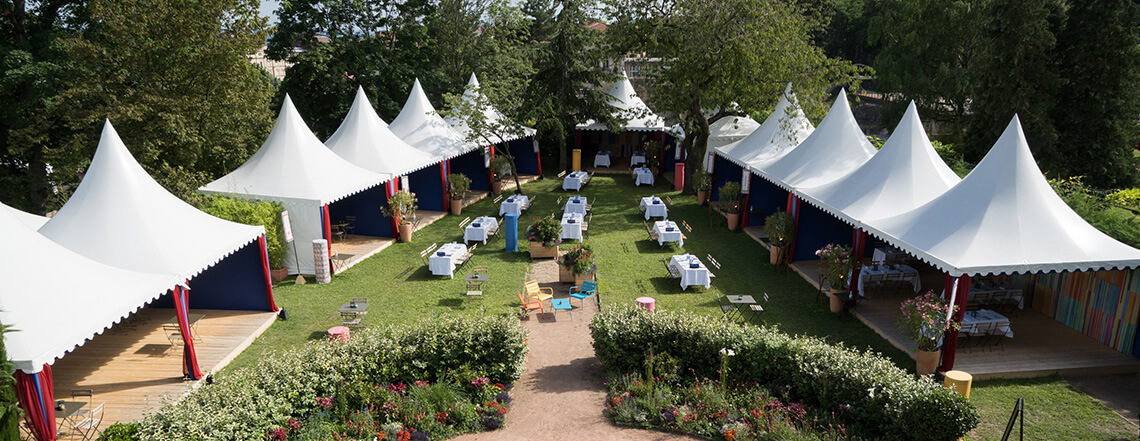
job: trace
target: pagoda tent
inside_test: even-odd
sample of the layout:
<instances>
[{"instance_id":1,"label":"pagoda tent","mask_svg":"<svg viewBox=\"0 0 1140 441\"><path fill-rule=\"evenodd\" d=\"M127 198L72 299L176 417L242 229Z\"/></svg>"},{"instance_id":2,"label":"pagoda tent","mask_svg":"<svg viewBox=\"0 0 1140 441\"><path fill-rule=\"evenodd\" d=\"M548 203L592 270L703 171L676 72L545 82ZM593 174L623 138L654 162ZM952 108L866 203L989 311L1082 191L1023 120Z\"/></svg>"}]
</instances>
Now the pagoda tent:
<instances>
[{"instance_id":1,"label":"pagoda tent","mask_svg":"<svg viewBox=\"0 0 1140 441\"><path fill-rule=\"evenodd\" d=\"M653 113L638 95L623 69L621 77L609 91L610 103L614 108L615 116L626 120L623 130L617 133L611 132L605 123L591 120L576 126L575 148L582 150L582 163L591 163L594 156L600 151L607 150L611 152L613 163L618 165L623 161L628 164L633 152L639 150L644 143L657 140L663 146L669 146L674 138L668 135L663 118ZM670 154L671 149L666 149L662 152L665 159L664 167L669 167L674 154Z\"/></svg>"},{"instance_id":2,"label":"pagoda tent","mask_svg":"<svg viewBox=\"0 0 1140 441\"><path fill-rule=\"evenodd\" d=\"M782 158L795 148L815 130L803 112L789 83L772 112L763 123L742 140L710 150L713 154L713 199L719 199L719 189L725 182L741 182L742 196L741 206L748 208L742 211L742 225L754 225L762 223L764 215L773 213L786 205L787 193L777 188L766 185L751 174L750 165ZM758 214L750 216L753 211Z\"/></svg>"},{"instance_id":3,"label":"pagoda tent","mask_svg":"<svg viewBox=\"0 0 1140 441\"><path fill-rule=\"evenodd\" d=\"M200 188L203 193L275 202L280 203L287 212L295 244L285 246L285 262L290 274L315 274L315 263L312 250L312 241L323 238L331 243L331 212L341 216L352 215L357 217L356 232L374 229L384 235L384 228L391 228L388 220L377 215L394 189L389 176L380 174L358 167L336 155L316 138L300 116L287 94L275 125L262 147L243 164L229 174Z\"/></svg>"},{"instance_id":4,"label":"pagoda tent","mask_svg":"<svg viewBox=\"0 0 1140 441\"><path fill-rule=\"evenodd\" d=\"M36 439L44 441L57 439L51 367L56 361L148 303L162 296L183 278L175 274L153 274L131 271L92 260L66 248L45 237L27 225L13 213L15 209L0 204L0 248L9 252L0 254L0 275L5 281L4 289L0 290L0 322L11 329L3 334L6 352L15 370L15 387L20 406Z\"/></svg>"},{"instance_id":5,"label":"pagoda tent","mask_svg":"<svg viewBox=\"0 0 1140 441\"><path fill-rule=\"evenodd\" d=\"M15 208L0 204L0 210L6 211L10 213L30 228L35 229L39 229L43 224L47 222L49 218L45 216L41 216L26 212Z\"/></svg>"},{"instance_id":6,"label":"pagoda tent","mask_svg":"<svg viewBox=\"0 0 1140 441\"><path fill-rule=\"evenodd\" d=\"M487 133L486 138L474 142L479 143L490 144L493 155L495 149L507 148L510 155L514 158L516 170L521 174L541 175L541 165L538 146L535 136L537 132L535 129L515 124L491 105L484 95L479 91L480 86L476 75L472 73L466 88L461 99L474 105L483 105L481 111L485 124L492 129L517 128L522 131L518 133ZM471 139L470 129L465 120L453 115L445 119L448 123L466 139Z\"/></svg>"},{"instance_id":7,"label":"pagoda tent","mask_svg":"<svg viewBox=\"0 0 1140 441\"><path fill-rule=\"evenodd\" d=\"M1035 308L1123 352L1138 355L1135 341L1140 313L1136 307L1140 291L1135 269L1140 267L1140 251L1111 238L1086 222L1057 195L1038 168L1027 143L1019 119L1015 116L1005 131L983 159L961 182L925 204L902 214L864 221L863 229L947 273L945 294L961 305L956 318L960 321L968 298L971 276L1020 274L1032 277L1031 288L1036 287L1030 300ZM1069 289L1046 293L1042 279L1068 279ZM943 366L948 369L953 367L953 345L947 345L943 357ZM1076 282L1083 278L1092 282L1075 289ZM1114 277L1120 280L1108 287L1104 282ZM957 333L951 333L947 341L955 341ZM950 281L959 278L956 290Z\"/></svg>"},{"instance_id":8,"label":"pagoda tent","mask_svg":"<svg viewBox=\"0 0 1140 441\"><path fill-rule=\"evenodd\" d=\"M921 123L916 106L912 101L889 139L878 152L862 165L842 178L820 186L798 189L794 193L804 201L855 227L856 255L862 257L872 250L863 248L865 231L858 227L863 220L893 216L909 211L930 201L958 183L961 179L945 163L934 149ZM852 287L857 286L857 278L853 278ZM803 231L809 235L817 232Z\"/></svg>"},{"instance_id":9,"label":"pagoda tent","mask_svg":"<svg viewBox=\"0 0 1140 441\"><path fill-rule=\"evenodd\" d=\"M816 207L800 203L800 199L793 194L791 190L823 185L843 177L863 164L876 153L876 149L866 138L856 122L848 102L845 91L841 90L828 113L811 134L796 147L777 159L771 160L755 160L750 164L753 174L763 179L762 187L769 189L774 185L782 188L787 198L787 212L795 218L797 235L793 237L788 261L817 259L816 250L829 243L848 245L853 244L850 228L841 221ZM799 235L800 231L811 231L812 235Z\"/></svg>"},{"instance_id":10,"label":"pagoda tent","mask_svg":"<svg viewBox=\"0 0 1140 441\"><path fill-rule=\"evenodd\" d=\"M372 107L362 88L358 88L352 107L339 128L325 143L331 150L342 158L362 168L387 176L409 176L410 186L420 192L419 196L434 194L434 198L421 198L420 204L424 209L443 210L442 163L431 155L409 145L393 133ZM399 229L394 219L387 219L386 226L372 222L356 227L353 231L360 234L378 236L395 236ZM385 217L377 209L369 217ZM338 218L338 213L333 212L331 217ZM393 186L399 181L393 179Z\"/></svg>"},{"instance_id":11,"label":"pagoda tent","mask_svg":"<svg viewBox=\"0 0 1140 441\"><path fill-rule=\"evenodd\" d=\"M438 160L443 162L439 211L446 210L449 198L447 194L446 175L452 173L464 174L471 180L471 190L489 191L490 187L489 160L484 149L477 144L467 142L462 134L452 128L437 112L428 99L418 79L416 79L408 98L400 113L392 122L389 127L393 133L415 148L430 154ZM421 208L430 210L434 209L434 185L424 182L412 182L410 184L412 191L416 191ZM425 197L425 188L431 188L431 193Z\"/></svg>"},{"instance_id":12,"label":"pagoda tent","mask_svg":"<svg viewBox=\"0 0 1140 441\"><path fill-rule=\"evenodd\" d=\"M719 119L709 125L709 135L707 141L707 148L711 150L742 140L759 128L761 124L748 116L728 116Z\"/></svg>"}]
</instances>

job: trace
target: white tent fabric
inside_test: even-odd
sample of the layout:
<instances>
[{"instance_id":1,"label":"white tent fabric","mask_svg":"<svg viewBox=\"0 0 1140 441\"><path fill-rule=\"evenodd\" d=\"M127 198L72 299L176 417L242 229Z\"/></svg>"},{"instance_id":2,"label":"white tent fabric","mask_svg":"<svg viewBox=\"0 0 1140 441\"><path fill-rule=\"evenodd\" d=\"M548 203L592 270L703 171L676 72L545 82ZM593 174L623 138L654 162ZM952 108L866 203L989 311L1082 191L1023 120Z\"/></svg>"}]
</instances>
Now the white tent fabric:
<instances>
[{"instance_id":1,"label":"white tent fabric","mask_svg":"<svg viewBox=\"0 0 1140 441\"><path fill-rule=\"evenodd\" d=\"M632 131L657 131L665 129L664 120L652 112L636 92L624 70L620 79L612 88L608 94L612 97L610 103L621 116L626 119L625 130ZM576 127L580 130L596 130L603 131L610 129L602 122L588 121Z\"/></svg>"},{"instance_id":2,"label":"white tent fabric","mask_svg":"<svg viewBox=\"0 0 1140 441\"><path fill-rule=\"evenodd\" d=\"M466 142L463 135L451 127L436 111L428 99L418 79L416 79L406 102L400 113L389 125L391 131L410 145L434 156L436 160L445 160L454 158L479 148L479 144Z\"/></svg>"},{"instance_id":3,"label":"white tent fabric","mask_svg":"<svg viewBox=\"0 0 1140 441\"><path fill-rule=\"evenodd\" d=\"M15 218L19 220L30 228L38 230L41 226L49 220L49 217L41 216L26 212L6 205L0 204L0 211L6 211L12 214Z\"/></svg>"},{"instance_id":4,"label":"white tent fabric","mask_svg":"<svg viewBox=\"0 0 1140 441\"><path fill-rule=\"evenodd\" d=\"M751 163L751 168L754 173L788 190L819 186L835 180L857 168L875 154L876 150L864 135L855 120L847 100L846 92L841 90L829 112L812 133L797 146L782 157L773 161Z\"/></svg>"},{"instance_id":5,"label":"white tent fabric","mask_svg":"<svg viewBox=\"0 0 1140 441\"><path fill-rule=\"evenodd\" d=\"M481 98L480 86L476 75L472 73L462 97L466 102L473 103L483 102L485 106L481 112L486 122L491 128L500 127L512 127L511 122L501 113L487 102L485 98ZM522 132L512 134L508 133L504 134L505 138L497 134L488 134L489 143L497 144L533 136L537 133L535 129L523 126L521 128ZM467 140L470 135L470 129L465 120L452 115L444 119Z\"/></svg>"},{"instance_id":6,"label":"white tent fabric","mask_svg":"<svg viewBox=\"0 0 1140 441\"><path fill-rule=\"evenodd\" d=\"M760 127L760 123L747 116L728 116L720 119L709 125L709 135L707 141L707 148L711 149L715 149L746 138L750 134Z\"/></svg>"},{"instance_id":7,"label":"white tent fabric","mask_svg":"<svg viewBox=\"0 0 1140 441\"><path fill-rule=\"evenodd\" d=\"M40 371L45 363L50 364L147 303L159 297L178 283L181 277L173 274L150 274L131 271L94 261L56 243L30 228L13 214L14 210L0 203L0 250L0 279L4 279L4 288L0 290L0 322L14 329L3 336L8 355L15 368L31 374Z\"/></svg>"},{"instance_id":8,"label":"white tent fabric","mask_svg":"<svg viewBox=\"0 0 1140 441\"><path fill-rule=\"evenodd\" d=\"M40 228L40 233L63 246L96 261L134 271L177 275L185 279L193 277L264 234L264 227L236 223L217 218L196 209L165 190L133 158L111 124L107 120L94 156L78 188L57 214Z\"/></svg>"},{"instance_id":9,"label":"white tent fabric","mask_svg":"<svg viewBox=\"0 0 1140 441\"><path fill-rule=\"evenodd\" d=\"M320 142L304 122L287 94L276 123L262 147L242 165L231 173L200 188L205 193L279 202L288 213L296 247L286 245L285 262L291 273L313 274L315 266L310 242L323 236L320 210L322 206L382 184L391 177L361 168L339 157Z\"/></svg>"},{"instance_id":10,"label":"white tent fabric","mask_svg":"<svg viewBox=\"0 0 1140 441\"><path fill-rule=\"evenodd\" d=\"M922 126L916 107L913 100L889 139L877 153L861 166L842 178L817 187L797 189L796 193L809 203L813 204L847 222L856 225L866 219L889 217L909 211L933 199L958 183L960 179L945 163L934 149Z\"/></svg>"},{"instance_id":11,"label":"white tent fabric","mask_svg":"<svg viewBox=\"0 0 1140 441\"><path fill-rule=\"evenodd\" d=\"M394 176L405 175L438 163L434 157L409 145L393 133L372 107L362 87L359 87L350 110L339 128L324 144L342 158L358 166L381 174Z\"/></svg>"},{"instance_id":12,"label":"white tent fabric","mask_svg":"<svg viewBox=\"0 0 1140 441\"><path fill-rule=\"evenodd\" d=\"M924 205L900 215L867 221L865 227L870 233L883 238L953 276L1048 272L1053 271L1090 271L1140 267L1140 251L1109 237L1084 221L1051 188L1035 163L1016 115L986 156L969 175L952 188Z\"/></svg>"},{"instance_id":13,"label":"white tent fabric","mask_svg":"<svg viewBox=\"0 0 1140 441\"><path fill-rule=\"evenodd\" d=\"M815 129L803 112L791 88L789 83L773 111L757 129L740 141L715 149L717 154L742 167L767 164L786 156L811 135Z\"/></svg>"}]
</instances>

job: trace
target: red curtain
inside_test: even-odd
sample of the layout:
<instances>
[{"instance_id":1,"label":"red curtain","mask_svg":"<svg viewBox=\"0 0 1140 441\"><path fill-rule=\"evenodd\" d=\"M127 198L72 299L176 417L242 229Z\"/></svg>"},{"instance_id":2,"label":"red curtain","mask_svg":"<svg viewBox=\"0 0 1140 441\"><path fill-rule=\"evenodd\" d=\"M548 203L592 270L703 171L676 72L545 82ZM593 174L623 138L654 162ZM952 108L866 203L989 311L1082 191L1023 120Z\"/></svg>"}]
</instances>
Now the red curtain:
<instances>
[{"instance_id":1,"label":"red curtain","mask_svg":"<svg viewBox=\"0 0 1140 441\"><path fill-rule=\"evenodd\" d=\"M399 177L395 177L390 180L385 182L385 188L386 194L389 199L389 204L391 204L390 199L397 192L396 187L398 184ZM399 225L398 220L394 217L390 218L392 226L392 237L397 237L399 230Z\"/></svg>"},{"instance_id":2,"label":"red curtain","mask_svg":"<svg viewBox=\"0 0 1140 441\"><path fill-rule=\"evenodd\" d=\"M532 141L535 145L535 151L534 153L536 157L537 165L537 174L541 177L542 173L541 158L541 154L534 136L532 136Z\"/></svg>"},{"instance_id":3,"label":"red curtain","mask_svg":"<svg viewBox=\"0 0 1140 441\"><path fill-rule=\"evenodd\" d=\"M267 252L267 247L265 235L264 234L258 237L258 245L261 250L261 260L263 268L263 273L269 310L275 312L279 310L278 306L275 303L273 295L272 279L271 278Z\"/></svg>"},{"instance_id":4,"label":"red curtain","mask_svg":"<svg viewBox=\"0 0 1140 441\"><path fill-rule=\"evenodd\" d=\"M954 321L961 322L964 317L967 305L972 277L968 275L962 275L957 278L958 282L955 303L959 306L953 317ZM956 356L956 343L959 332L956 330L950 330L946 334L942 348L942 366L938 369L943 372L953 369ZM943 295L949 301L952 294L953 284L954 278L947 274L945 281L945 285Z\"/></svg>"},{"instance_id":5,"label":"red curtain","mask_svg":"<svg viewBox=\"0 0 1140 441\"><path fill-rule=\"evenodd\" d=\"M800 212L799 207L800 202L796 196L790 191L788 192L787 211L793 218L793 225L795 226L794 233L790 241L786 258L788 264L792 264L795 255L796 239L799 233L798 225Z\"/></svg>"},{"instance_id":6,"label":"red curtain","mask_svg":"<svg viewBox=\"0 0 1140 441\"><path fill-rule=\"evenodd\" d=\"M323 204L321 209L323 236L327 243L328 257L331 259L332 242L331 237L331 222L329 213L328 204Z\"/></svg>"},{"instance_id":7,"label":"red curtain","mask_svg":"<svg viewBox=\"0 0 1140 441\"><path fill-rule=\"evenodd\" d=\"M444 212L448 212L450 200L449 189L447 179L447 175L450 170L450 160L441 161L440 165L442 189L443 189L442 193Z\"/></svg>"},{"instance_id":8,"label":"red curtain","mask_svg":"<svg viewBox=\"0 0 1140 441\"><path fill-rule=\"evenodd\" d=\"M852 239L854 258L856 264L852 272L849 289L853 293L858 293L858 282L862 265L863 257L865 252L866 238L866 232L860 228L853 228L853 234Z\"/></svg>"},{"instance_id":9,"label":"red curtain","mask_svg":"<svg viewBox=\"0 0 1140 441\"><path fill-rule=\"evenodd\" d=\"M193 380L197 380L203 377L198 367L188 315L188 302L186 290L181 286L176 286L173 291L174 304L181 335L184 342L183 359L183 374Z\"/></svg>"},{"instance_id":10,"label":"red curtain","mask_svg":"<svg viewBox=\"0 0 1140 441\"><path fill-rule=\"evenodd\" d=\"M53 441L57 440L52 375L50 365L44 364L41 371L35 374L28 374L20 370L15 370L16 390L19 403L32 430L37 440L42 441Z\"/></svg>"},{"instance_id":11,"label":"red curtain","mask_svg":"<svg viewBox=\"0 0 1140 441\"><path fill-rule=\"evenodd\" d=\"M495 155L495 145L488 145L489 153L489 158L493 159ZM492 170L491 172L487 173L488 179L488 189L490 186L493 181L493 176L494 174ZM488 167L489 171L492 166L490 162L488 162ZM509 145L509 141L505 143L508 147ZM509 146L507 150L509 151Z\"/></svg>"}]
</instances>

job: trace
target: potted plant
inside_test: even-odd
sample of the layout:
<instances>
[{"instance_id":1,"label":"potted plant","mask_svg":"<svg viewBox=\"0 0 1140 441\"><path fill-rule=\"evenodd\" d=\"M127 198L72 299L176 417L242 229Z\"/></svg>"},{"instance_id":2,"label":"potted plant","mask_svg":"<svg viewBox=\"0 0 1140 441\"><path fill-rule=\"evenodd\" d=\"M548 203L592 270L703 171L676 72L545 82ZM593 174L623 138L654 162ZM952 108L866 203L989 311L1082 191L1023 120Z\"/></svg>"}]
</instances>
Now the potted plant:
<instances>
[{"instance_id":1,"label":"potted plant","mask_svg":"<svg viewBox=\"0 0 1140 441\"><path fill-rule=\"evenodd\" d=\"M645 144L646 158L647 164L654 176L658 175L661 156L664 150L664 147L662 143L658 141L650 141Z\"/></svg>"},{"instance_id":2,"label":"potted plant","mask_svg":"<svg viewBox=\"0 0 1140 441\"><path fill-rule=\"evenodd\" d=\"M270 269L270 275L273 283L281 282L288 277L288 269L284 264L284 239L273 241L266 240L268 261Z\"/></svg>"},{"instance_id":3,"label":"potted plant","mask_svg":"<svg viewBox=\"0 0 1140 441\"><path fill-rule=\"evenodd\" d=\"M902 314L898 324L900 332L909 338L917 344L916 363L916 370L918 375L932 374L936 370L940 357L940 346L946 331L959 329L961 323L948 319L951 309L957 309L957 305L950 305L946 300L930 291L922 295L905 301L899 306Z\"/></svg>"},{"instance_id":4,"label":"potted plant","mask_svg":"<svg viewBox=\"0 0 1140 441\"><path fill-rule=\"evenodd\" d=\"M491 190L495 196L501 194L504 179L510 174L511 167L510 162L506 156L500 155L496 155L492 157L491 166L492 179L491 184Z\"/></svg>"},{"instance_id":5,"label":"potted plant","mask_svg":"<svg viewBox=\"0 0 1140 441\"><path fill-rule=\"evenodd\" d=\"M727 182L719 189L720 202L720 206L726 215L726 223L729 230L735 230L739 222L739 204L741 197L741 186L739 182Z\"/></svg>"},{"instance_id":6,"label":"potted plant","mask_svg":"<svg viewBox=\"0 0 1140 441\"><path fill-rule=\"evenodd\" d=\"M581 286L583 280L596 272L596 267L594 259L595 254L590 243L582 243L569 251L558 258L557 262L560 267L560 282L572 282L577 286ZM568 272L571 276L567 279L562 278L562 271Z\"/></svg>"},{"instance_id":7,"label":"potted plant","mask_svg":"<svg viewBox=\"0 0 1140 441\"><path fill-rule=\"evenodd\" d=\"M527 230L527 234L530 245L529 250L531 258L544 258L549 257L554 258L558 257L558 246L561 242L562 227L560 220L548 216L540 219L531 224Z\"/></svg>"},{"instance_id":8,"label":"potted plant","mask_svg":"<svg viewBox=\"0 0 1140 441\"><path fill-rule=\"evenodd\" d=\"M395 220L398 225L398 237L401 242L411 242L411 223L407 221L407 218L413 216L416 210L416 195L405 190L401 190L388 198L388 206L381 208L382 214Z\"/></svg>"},{"instance_id":9,"label":"potted plant","mask_svg":"<svg viewBox=\"0 0 1140 441\"><path fill-rule=\"evenodd\" d=\"M712 187L712 176L702 168L696 168L692 176L693 182L693 186L696 192L697 201L699 206L704 204L707 200Z\"/></svg>"},{"instance_id":10,"label":"potted plant","mask_svg":"<svg viewBox=\"0 0 1140 441\"><path fill-rule=\"evenodd\" d=\"M771 243L770 256L771 264L776 265L786 254L787 248L795 234L795 219L788 213L783 211L779 211L765 218L764 229Z\"/></svg>"},{"instance_id":11,"label":"potted plant","mask_svg":"<svg viewBox=\"0 0 1140 441\"><path fill-rule=\"evenodd\" d=\"M454 173L448 175L448 190L451 200L451 214L460 216L463 204L463 199L467 194L470 188L470 178L462 174Z\"/></svg>"},{"instance_id":12,"label":"potted plant","mask_svg":"<svg viewBox=\"0 0 1140 441\"><path fill-rule=\"evenodd\" d=\"M837 244L828 244L823 248L816 251L816 255L820 257L821 267L821 274L828 285L830 294L830 308L833 313L841 313L848 298L851 273L855 266L852 247L848 246L841 246Z\"/></svg>"}]
</instances>

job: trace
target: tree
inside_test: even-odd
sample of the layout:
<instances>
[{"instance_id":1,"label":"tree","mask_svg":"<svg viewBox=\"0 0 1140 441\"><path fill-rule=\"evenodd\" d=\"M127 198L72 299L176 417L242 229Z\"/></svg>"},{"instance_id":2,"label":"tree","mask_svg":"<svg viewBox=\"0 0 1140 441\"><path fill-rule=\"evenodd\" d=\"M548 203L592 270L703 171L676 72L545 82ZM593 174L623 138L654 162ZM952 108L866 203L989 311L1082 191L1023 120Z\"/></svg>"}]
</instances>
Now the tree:
<instances>
[{"instance_id":1,"label":"tree","mask_svg":"<svg viewBox=\"0 0 1140 441\"><path fill-rule=\"evenodd\" d=\"M1137 182L1137 163L1132 153L1140 128L1136 119L1140 112L1140 9L1131 0L1089 0L1070 3L1065 30L1059 36L1057 45L1058 73L1064 82L1054 101L1065 104L1054 107L1054 118L1058 134L1057 148L1064 161L1063 176L1085 176L1085 183L1103 188L1131 186Z\"/></svg>"},{"instance_id":2,"label":"tree","mask_svg":"<svg viewBox=\"0 0 1140 441\"><path fill-rule=\"evenodd\" d=\"M1057 135L1051 117L1059 82L1054 55L1057 32L1064 27L1063 5L1057 0L995 0L985 14L990 18L983 26L983 42L977 65L971 72L971 80L974 86L972 112L964 154L967 161L976 162L982 158L1008 125L1014 114L1018 114L1024 127L1029 145L1038 161L1046 171L1061 170L1061 159L1055 147Z\"/></svg>"},{"instance_id":3,"label":"tree","mask_svg":"<svg viewBox=\"0 0 1140 441\"><path fill-rule=\"evenodd\" d=\"M880 90L889 100L883 111L884 124L891 128L900 119L910 101L915 101L925 120L949 123L952 128L951 142L959 142L963 139L967 114L973 90L970 78L982 41L981 24L987 20L987 0L884 0L880 13L871 20L869 31L870 42L882 48L875 60L875 68Z\"/></svg>"},{"instance_id":4,"label":"tree","mask_svg":"<svg viewBox=\"0 0 1140 441\"><path fill-rule=\"evenodd\" d=\"M703 165L710 123L728 113L723 111L737 102L745 111L770 107L789 82L793 82L798 97L808 110L819 112L822 108L823 96L832 83L849 81L855 70L849 62L828 58L811 42L811 35L822 25L804 11L780 0L726 0L715 2L696 0L608 0L608 13L618 19L610 27L608 33L615 50L627 53L643 53L647 57L665 60L665 67L653 73L651 95L658 112L664 111L678 114L689 133L682 145L688 152L687 168L690 172ZM692 191L692 179L686 179L686 191ZM710 109L718 110L711 118L704 113Z\"/></svg>"},{"instance_id":5,"label":"tree","mask_svg":"<svg viewBox=\"0 0 1140 441\"><path fill-rule=\"evenodd\" d=\"M8 357L3 339L4 334L12 331L8 325L0 324L0 440L12 440L19 439L19 432L18 425L22 415L22 411L18 405L18 399L15 392L15 379L12 373L14 369Z\"/></svg>"}]
</instances>

